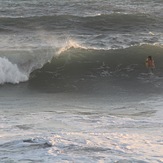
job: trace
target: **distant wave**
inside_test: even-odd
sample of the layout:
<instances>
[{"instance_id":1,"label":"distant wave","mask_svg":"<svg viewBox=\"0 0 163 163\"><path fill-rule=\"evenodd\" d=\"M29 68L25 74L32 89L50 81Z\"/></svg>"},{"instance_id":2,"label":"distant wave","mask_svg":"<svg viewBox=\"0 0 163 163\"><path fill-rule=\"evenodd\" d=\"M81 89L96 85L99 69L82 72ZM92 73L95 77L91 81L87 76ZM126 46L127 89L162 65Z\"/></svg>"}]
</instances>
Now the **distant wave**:
<instances>
[{"instance_id":1,"label":"distant wave","mask_svg":"<svg viewBox=\"0 0 163 163\"><path fill-rule=\"evenodd\" d=\"M149 15L141 14L131 14L115 13L111 13L113 14L104 15L104 14L92 16L82 17L70 15L60 15L44 16L24 17L10 18L12 17L2 17L0 18L1 24L1 28L3 29L7 29L12 26L13 27L15 27L13 29L17 28L38 30L38 28L41 28L49 30L64 29L72 29L77 28L78 30L82 30L82 28L98 30L115 30L121 28L124 30L124 27L138 29L136 28L141 28L144 26L151 26L151 28L154 22L156 26L156 23L154 19L148 16Z\"/></svg>"}]
</instances>

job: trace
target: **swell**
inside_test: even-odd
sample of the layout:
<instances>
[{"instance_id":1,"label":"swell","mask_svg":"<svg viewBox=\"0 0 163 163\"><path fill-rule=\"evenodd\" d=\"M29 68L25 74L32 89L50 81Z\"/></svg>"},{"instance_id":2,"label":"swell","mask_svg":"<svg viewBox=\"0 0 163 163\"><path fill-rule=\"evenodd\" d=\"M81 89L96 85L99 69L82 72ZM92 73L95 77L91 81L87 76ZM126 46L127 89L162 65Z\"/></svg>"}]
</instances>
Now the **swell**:
<instances>
[{"instance_id":1,"label":"swell","mask_svg":"<svg viewBox=\"0 0 163 163\"><path fill-rule=\"evenodd\" d=\"M141 14L127 14L113 13L111 14L90 16L84 17L75 16L71 15L63 15L43 16L26 17L22 18L20 17L15 18L7 17L2 17L0 18L1 26L1 30L8 29L12 29L13 26L13 30L19 29L40 30L38 29L53 30L62 29L66 30L71 29L79 29L77 30L87 29L105 31L111 30L112 31L117 30L121 30L120 29L125 31L125 29L132 30L134 27L135 31L137 29L142 30L143 27L151 27L160 28L160 26L163 22L150 17L149 15ZM155 24L154 26L152 25Z\"/></svg>"}]
</instances>

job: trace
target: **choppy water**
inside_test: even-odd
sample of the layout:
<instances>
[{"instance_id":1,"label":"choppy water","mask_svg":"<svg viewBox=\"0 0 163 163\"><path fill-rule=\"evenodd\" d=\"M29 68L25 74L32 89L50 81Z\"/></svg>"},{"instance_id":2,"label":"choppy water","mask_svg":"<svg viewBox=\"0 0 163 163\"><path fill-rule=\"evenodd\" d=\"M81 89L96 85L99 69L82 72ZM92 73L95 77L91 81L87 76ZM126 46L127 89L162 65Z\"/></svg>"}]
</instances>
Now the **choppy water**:
<instances>
[{"instance_id":1,"label":"choppy water","mask_svg":"<svg viewBox=\"0 0 163 163\"><path fill-rule=\"evenodd\" d=\"M163 0L157 0L150 1L144 0L105 0L101 1L91 0L84 0L80 1L76 0L67 1L45 0L39 0L28 1L24 0L4 1L0 0L0 121L0 162L4 163L9 162L34 162L45 162L49 163L58 162L106 162L127 163L131 162L146 163L159 163L163 162L163 139L162 141L163 125L162 117L163 69L162 63L163 57ZM145 59L148 55L152 55L156 64L156 68L153 74L149 73L144 64Z\"/></svg>"}]
</instances>

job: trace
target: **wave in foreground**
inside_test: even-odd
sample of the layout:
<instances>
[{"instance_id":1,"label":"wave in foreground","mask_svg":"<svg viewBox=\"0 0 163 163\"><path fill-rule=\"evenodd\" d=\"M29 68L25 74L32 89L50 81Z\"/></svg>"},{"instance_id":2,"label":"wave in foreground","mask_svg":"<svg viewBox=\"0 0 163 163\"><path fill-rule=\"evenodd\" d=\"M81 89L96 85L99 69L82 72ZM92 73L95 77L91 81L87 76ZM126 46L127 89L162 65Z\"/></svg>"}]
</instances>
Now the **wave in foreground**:
<instances>
[{"instance_id":1,"label":"wave in foreground","mask_svg":"<svg viewBox=\"0 0 163 163\"><path fill-rule=\"evenodd\" d=\"M163 47L156 45L146 45L134 46L124 49L112 49L108 50L87 48L73 42L69 42L68 44L61 48L56 51L48 48L42 49L38 49L30 51L20 50L9 51L5 52L3 57L0 58L1 65L0 82L1 84L8 83L18 83L30 80L31 81L35 80L39 82L48 80L51 81L63 79L74 79L96 77L94 78L103 77L117 77L126 76L131 77L135 76L137 77L140 73L147 72L146 67L145 69L144 61L148 55L152 55L154 58L156 63L157 73L160 74L163 68L161 61L163 58L162 54L163 52ZM10 52L13 55L9 55Z\"/></svg>"}]
</instances>

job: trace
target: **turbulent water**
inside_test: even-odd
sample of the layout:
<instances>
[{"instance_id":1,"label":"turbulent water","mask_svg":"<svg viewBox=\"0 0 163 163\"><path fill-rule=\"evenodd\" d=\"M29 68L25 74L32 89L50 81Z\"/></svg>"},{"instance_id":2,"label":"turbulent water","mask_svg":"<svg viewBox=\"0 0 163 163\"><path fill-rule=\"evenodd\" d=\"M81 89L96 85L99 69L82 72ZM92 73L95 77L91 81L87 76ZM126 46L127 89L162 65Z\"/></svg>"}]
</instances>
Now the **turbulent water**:
<instances>
[{"instance_id":1,"label":"turbulent water","mask_svg":"<svg viewBox=\"0 0 163 163\"><path fill-rule=\"evenodd\" d=\"M37 163L71 162L92 163L96 162L135 163L159 163L163 162L163 118L162 113L163 73L163 0L157 0L64 0L60 1L54 0L35 0L31 1L23 0L0 0L0 162L5 163L9 162L14 163L20 162ZM156 67L152 74L145 66L145 59L150 55L154 57Z\"/></svg>"}]
</instances>

